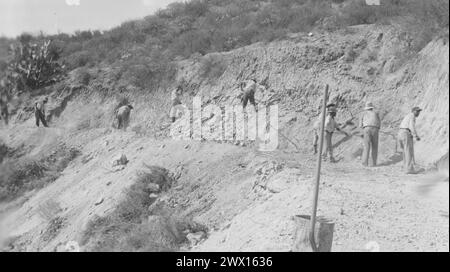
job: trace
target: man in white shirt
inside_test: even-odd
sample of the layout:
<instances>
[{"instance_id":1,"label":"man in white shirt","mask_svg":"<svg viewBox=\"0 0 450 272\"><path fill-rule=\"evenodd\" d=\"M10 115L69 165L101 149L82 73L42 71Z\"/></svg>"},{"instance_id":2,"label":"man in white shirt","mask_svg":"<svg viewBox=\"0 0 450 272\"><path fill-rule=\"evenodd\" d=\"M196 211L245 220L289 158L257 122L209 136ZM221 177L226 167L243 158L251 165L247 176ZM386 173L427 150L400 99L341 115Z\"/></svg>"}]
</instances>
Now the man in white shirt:
<instances>
[{"instance_id":1,"label":"man in white shirt","mask_svg":"<svg viewBox=\"0 0 450 272\"><path fill-rule=\"evenodd\" d=\"M328 154L330 155L330 162L335 162L333 154L333 150L332 137L335 131L343 132L346 136L350 135L346 132L342 131L339 125L335 120L337 113L337 108L333 105L329 105L327 110L328 114L326 117L324 127L325 138L324 143L324 147L322 155L326 161ZM317 153L317 148L318 134L320 131L320 119L314 125L315 132L314 143L315 153Z\"/></svg>"},{"instance_id":2,"label":"man in white shirt","mask_svg":"<svg viewBox=\"0 0 450 272\"><path fill-rule=\"evenodd\" d=\"M377 166L378 145L379 137L379 132L381 125L381 120L378 113L374 111L374 107L372 102L367 102L363 113L360 120L360 126L363 130L363 138L364 146L362 158L362 162L363 166L369 166L369 154L371 151L372 159L372 165Z\"/></svg>"},{"instance_id":3,"label":"man in white shirt","mask_svg":"<svg viewBox=\"0 0 450 272\"><path fill-rule=\"evenodd\" d=\"M44 127L48 127L45 116L45 105L47 104L48 100L48 98L46 97L42 100L38 100L40 101L35 102L35 112L36 126L39 127L41 121Z\"/></svg>"},{"instance_id":4,"label":"man in white shirt","mask_svg":"<svg viewBox=\"0 0 450 272\"><path fill-rule=\"evenodd\" d=\"M401 123L399 128L398 139L403 152L404 169L407 174L414 174L415 172L414 165L415 161L414 154L414 137L418 142L422 139L417 135L416 124L416 119L421 113L422 109L418 107L414 107L411 112L405 117Z\"/></svg>"}]
</instances>

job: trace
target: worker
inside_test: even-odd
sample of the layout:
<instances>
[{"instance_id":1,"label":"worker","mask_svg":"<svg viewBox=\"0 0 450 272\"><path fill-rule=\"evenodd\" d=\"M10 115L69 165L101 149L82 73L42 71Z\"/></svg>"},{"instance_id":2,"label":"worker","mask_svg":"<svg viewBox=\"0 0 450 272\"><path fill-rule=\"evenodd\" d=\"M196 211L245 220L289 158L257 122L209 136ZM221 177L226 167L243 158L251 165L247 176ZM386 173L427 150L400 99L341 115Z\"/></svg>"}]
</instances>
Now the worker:
<instances>
[{"instance_id":1,"label":"worker","mask_svg":"<svg viewBox=\"0 0 450 272\"><path fill-rule=\"evenodd\" d=\"M2 119L3 120L5 125L8 125L9 117L9 115L7 101L0 97L0 119Z\"/></svg>"},{"instance_id":2,"label":"worker","mask_svg":"<svg viewBox=\"0 0 450 272\"><path fill-rule=\"evenodd\" d=\"M360 128L363 129L363 137L364 147L362 157L362 162L363 166L369 166L369 153L371 153L372 161L372 165L375 166L377 165L378 148L379 135L379 131L381 126L381 120L379 116L378 112L374 111L374 106L372 102L367 102L360 120Z\"/></svg>"},{"instance_id":3,"label":"worker","mask_svg":"<svg viewBox=\"0 0 450 272\"><path fill-rule=\"evenodd\" d=\"M176 120L176 119L178 116L180 106L182 106L181 98L183 90L181 86L178 86L177 88L172 91L171 98L171 107L169 115L170 119L171 117L171 121L173 124Z\"/></svg>"},{"instance_id":4,"label":"worker","mask_svg":"<svg viewBox=\"0 0 450 272\"><path fill-rule=\"evenodd\" d=\"M325 124L324 128L325 134L324 149L322 155L325 161L327 158L328 153L330 157L330 162L335 162L335 159L333 155L333 152L332 137L335 131L338 131L344 134L348 137L349 135L348 133L342 130L341 129L339 125L335 120L335 118L337 114L337 108L334 106L329 106L327 110L328 114L325 120Z\"/></svg>"},{"instance_id":5,"label":"worker","mask_svg":"<svg viewBox=\"0 0 450 272\"><path fill-rule=\"evenodd\" d=\"M45 107L48 101L48 98L46 97L42 100L40 100L36 102L34 108L35 112L36 126L39 127L40 123L41 122L44 127L48 127L45 116Z\"/></svg>"},{"instance_id":6,"label":"worker","mask_svg":"<svg viewBox=\"0 0 450 272\"><path fill-rule=\"evenodd\" d=\"M118 123L118 127L116 128L126 130L129 124L130 117L130 113L133 108L133 106L129 104L127 105L121 106L117 111L117 116L116 116Z\"/></svg>"},{"instance_id":7,"label":"worker","mask_svg":"<svg viewBox=\"0 0 450 272\"><path fill-rule=\"evenodd\" d=\"M403 151L404 171L408 174L414 174L415 172L414 166L415 162L414 153L414 139L420 142L421 138L418 135L416 129L416 118L418 118L422 110L420 107L413 107L412 112L407 115L401 122L399 131L398 135L398 139L401 147Z\"/></svg>"},{"instance_id":8,"label":"worker","mask_svg":"<svg viewBox=\"0 0 450 272\"><path fill-rule=\"evenodd\" d=\"M313 125L313 146L314 154L317 154L318 152L318 145L320 130L320 125L322 120L320 115L319 117L315 123ZM333 104L331 103L326 106L328 112L329 108L336 107L336 104Z\"/></svg>"},{"instance_id":9,"label":"worker","mask_svg":"<svg viewBox=\"0 0 450 272\"><path fill-rule=\"evenodd\" d=\"M255 79L251 79L244 83L244 82L240 84L240 88L243 94L242 100L243 106L244 110L245 109L249 101L255 108L256 111L255 93L257 88L257 83Z\"/></svg>"}]
</instances>

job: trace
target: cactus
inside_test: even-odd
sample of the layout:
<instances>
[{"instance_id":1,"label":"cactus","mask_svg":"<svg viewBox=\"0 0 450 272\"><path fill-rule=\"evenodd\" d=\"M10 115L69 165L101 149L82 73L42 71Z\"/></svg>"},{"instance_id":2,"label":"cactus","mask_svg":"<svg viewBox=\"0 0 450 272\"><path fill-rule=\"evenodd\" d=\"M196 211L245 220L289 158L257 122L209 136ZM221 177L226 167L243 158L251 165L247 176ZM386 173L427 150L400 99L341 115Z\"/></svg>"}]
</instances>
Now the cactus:
<instances>
[{"instance_id":1,"label":"cactus","mask_svg":"<svg viewBox=\"0 0 450 272\"><path fill-rule=\"evenodd\" d=\"M53 84L61 80L65 75L64 66L58 62L60 55L60 50L52 45L50 40L44 42L40 45L27 41L23 41L17 46L12 46L11 48L13 59L9 62L7 79L20 90L31 89L35 89Z\"/></svg>"}]
</instances>

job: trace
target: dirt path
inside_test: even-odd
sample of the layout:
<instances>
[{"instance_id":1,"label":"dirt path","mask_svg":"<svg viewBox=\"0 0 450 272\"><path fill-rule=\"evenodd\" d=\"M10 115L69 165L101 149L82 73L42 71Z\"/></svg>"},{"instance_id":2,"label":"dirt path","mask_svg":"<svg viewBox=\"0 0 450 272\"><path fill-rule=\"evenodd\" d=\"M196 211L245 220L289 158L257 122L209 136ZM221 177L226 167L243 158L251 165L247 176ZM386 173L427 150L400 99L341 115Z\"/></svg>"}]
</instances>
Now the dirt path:
<instances>
[{"instance_id":1,"label":"dirt path","mask_svg":"<svg viewBox=\"0 0 450 272\"><path fill-rule=\"evenodd\" d=\"M403 175L398 165L363 170L360 165L351 163L334 164L325 164L323 174L320 195L319 214L333 219L336 223L333 251L365 251L369 245L381 251L449 251L448 232L449 228L448 211L448 183L437 183L427 196L421 195L418 189L423 183L424 175L411 176ZM312 167L301 167L301 169L286 169L271 179L268 183L270 187L279 189L265 195L259 201L255 201L217 231L212 233L209 239L195 249L199 251L252 251L256 250L269 251L290 251L293 240L294 226L292 216L302 214L310 214L311 197Z\"/></svg>"},{"instance_id":2,"label":"dirt path","mask_svg":"<svg viewBox=\"0 0 450 272\"><path fill-rule=\"evenodd\" d=\"M78 241L87 222L95 215L106 215L120 202L124 189L129 186L144 163L162 166L181 175L179 183L163 197L167 203L187 215L192 215L198 221L207 225L211 230L209 238L192 250L211 251L290 251L292 244L294 226L291 216L310 213L312 182L316 158L307 155L282 151L265 153L228 144L175 141L170 140L160 141L137 136L133 133L115 132L98 137L84 146L82 157L72 163L58 180L32 195L19 209L13 210L2 220L4 228L10 230L9 236L19 237L19 250L32 251L50 251L69 241ZM399 164L366 169L355 163L345 161L335 164L324 163L319 206L319 214L334 219L336 223L333 251L365 251L367 243L375 241L381 251L449 251L448 235L449 226L448 213L448 183L437 183L428 196L419 195L418 189L425 175L409 176L402 174ZM130 162L124 170L114 172L109 169L112 158L121 153L127 154ZM56 216L62 220L55 230L52 221ZM55 232L47 234L49 228Z\"/></svg>"}]
</instances>

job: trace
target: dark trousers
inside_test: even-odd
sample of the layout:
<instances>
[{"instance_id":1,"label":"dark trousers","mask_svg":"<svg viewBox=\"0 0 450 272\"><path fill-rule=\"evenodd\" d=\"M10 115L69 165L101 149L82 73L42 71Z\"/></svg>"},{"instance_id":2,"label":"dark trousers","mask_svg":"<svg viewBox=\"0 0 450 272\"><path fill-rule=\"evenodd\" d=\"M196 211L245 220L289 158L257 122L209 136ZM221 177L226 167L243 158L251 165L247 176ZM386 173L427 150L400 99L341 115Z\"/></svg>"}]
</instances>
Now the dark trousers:
<instances>
[{"instance_id":1,"label":"dark trousers","mask_svg":"<svg viewBox=\"0 0 450 272\"><path fill-rule=\"evenodd\" d=\"M46 122L44 114L40 111L41 110L36 109L35 110L36 126L38 127L40 126L40 122L42 123L44 127L48 127L47 122Z\"/></svg>"},{"instance_id":2,"label":"dark trousers","mask_svg":"<svg viewBox=\"0 0 450 272\"><path fill-rule=\"evenodd\" d=\"M253 92L248 92L250 93L245 93L242 99L243 106L245 109L248 103L249 100L251 104L256 108L256 104L254 94Z\"/></svg>"},{"instance_id":3,"label":"dark trousers","mask_svg":"<svg viewBox=\"0 0 450 272\"><path fill-rule=\"evenodd\" d=\"M379 128L375 127L365 127L364 130L363 138L364 146L362 158L362 164L365 166L369 166L369 153L371 152L372 161L372 165L375 166L377 165L378 148L379 136Z\"/></svg>"},{"instance_id":4,"label":"dark trousers","mask_svg":"<svg viewBox=\"0 0 450 272\"><path fill-rule=\"evenodd\" d=\"M7 110L2 109L1 113L0 114L2 116L0 116L2 120L3 118L5 125L8 125L9 119L9 115Z\"/></svg>"},{"instance_id":5,"label":"dark trousers","mask_svg":"<svg viewBox=\"0 0 450 272\"><path fill-rule=\"evenodd\" d=\"M118 129L122 129L126 130L129 124L129 116L119 116L117 117L118 119Z\"/></svg>"}]
</instances>

